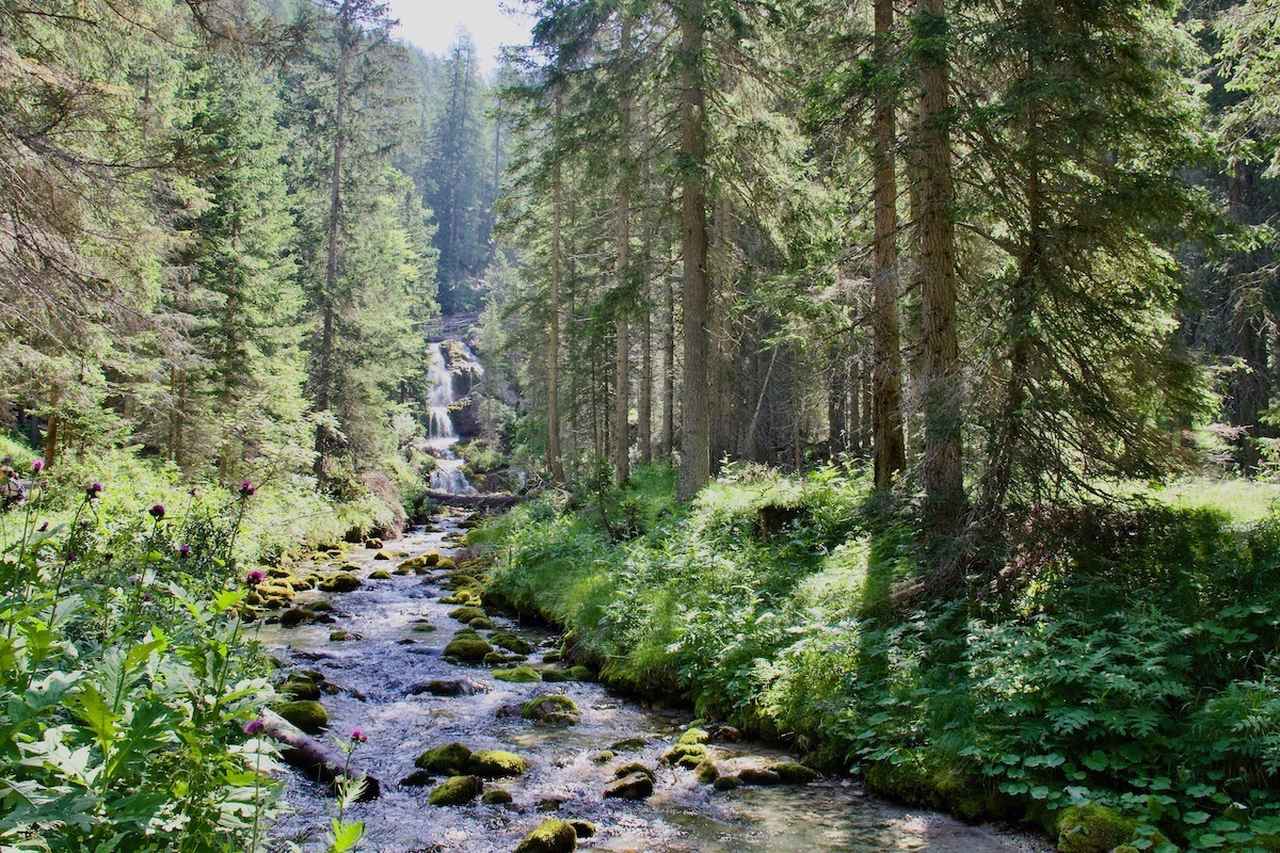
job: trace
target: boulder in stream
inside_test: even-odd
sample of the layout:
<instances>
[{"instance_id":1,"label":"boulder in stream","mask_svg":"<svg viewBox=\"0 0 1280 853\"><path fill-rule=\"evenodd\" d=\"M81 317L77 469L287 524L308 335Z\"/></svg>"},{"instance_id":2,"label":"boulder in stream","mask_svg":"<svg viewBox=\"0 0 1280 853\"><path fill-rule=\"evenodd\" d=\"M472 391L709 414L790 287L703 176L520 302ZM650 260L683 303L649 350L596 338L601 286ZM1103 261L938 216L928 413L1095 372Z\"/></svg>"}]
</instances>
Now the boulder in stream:
<instances>
[{"instance_id":1,"label":"boulder in stream","mask_svg":"<svg viewBox=\"0 0 1280 853\"><path fill-rule=\"evenodd\" d=\"M521 717L538 723L568 725L577 723L579 717L578 708L571 698L566 695L557 693L550 693L537 696L524 703L521 707Z\"/></svg>"},{"instance_id":2,"label":"boulder in stream","mask_svg":"<svg viewBox=\"0 0 1280 853\"><path fill-rule=\"evenodd\" d=\"M777 773L766 767L748 765L740 768L737 775L740 782L745 785L756 785L765 786L782 784L782 777Z\"/></svg>"},{"instance_id":3,"label":"boulder in stream","mask_svg":"<svg viewBox=\"0 0 1280 853\"><path fill-rule=\"evenodd\" d=\"M483 639L476 635L464 636L460 634L455 636L443 650L444 657L470 663L482 663L486 655L492 652L492 647Z\"/></svg>"},{"instance_id":4,"label":"boulder in stream","mask_svg":"<svg viewBox=\"0 0 1280 853\"><path fill-rule=\"evenodd\" d=\"M700 762L694 769L695 775L699 782L703 784L712 784L716 782L720 775L719 769L715 762L708 758Z\"/></svg>"},{"instance_id":5,"label":"boulder in stream","mask_svg":"<svg viewBox=\"0 0 1280 853\"><path fill-rule=\"evenodd\" d=\"M385 570L375 570L367 577L371 580L391 580L391 574Z\"/></svg>"},{"instance_id":6,"label":"boulder in stream","mask_svg":"<svg viewBox=\"0 0 1280 853\"><path fill-rule=\"evenodd\" d=\"M409 690L410 695L418 695L429 694L435 696L447 697L468 696L488 692L488 688L484 683L465 678L460 679L442 679L423 682L413 685Z\"/></svg>"},{"instance_id":7,"label":"boulder in stream","mask_svg":"<svg viewBox=\"0 0 1280 853\"><path fill-rule=\"evenodd\" d=\"M478 776L452 776L432 790L427 801L434 806L448 806L463 805L479 797L483 789L483 782Z\"/></svg>"},{"instance_id":8,"label":"boulder in stream","mask_svg":"<svg viewBox=\"0 0 1280 853\"><path fill-rule=\"evenodd\" d=\"M578 838L589 838L594 836L597 832L597 827L593 822L581 819L572 819L568 822L573 826Z\"/></svg>"},{"instance_id":9,"label":"boulder in stream","mask_svg":"<svg viewBox=\"0 0 1280 853\"><path fill-rule=\"evenodd\" d=\"M538 682L542 680L542 676L538 671L527 665L523 665L508 669L495 669L492 673L493 677L498 680L513 683L527 683Z\"/></svg>"},{"instance_id":10,"label":"boulder in stream","mask_svg":"<svg viewBox=\"0 0 1280 853\"><path fill-rule=\"evenodd\" d=\"M502 788L491 788L484 791L481 799L483 803L491 805L502 805L512 803L513 799L509 791Z\"/></svg>"},{"instance_id":11,"label":"boulder in stream","mask_svg":"<svg viewBox=\"0 0 1280 853\"><path fill-rule=\"evenodd\" d=\"M310 700L300 700L280 703L272 706L273 711L293 726L305 733L314 734L321 732L328 726L328 715L326 710L318 701Z\"/></svg>"},{"instance_id":12,"label":"boulder in stream","mask_svg":"<svg viewBox=\"0 0 1280 853\"><path fill-rule=\"evenodd\" d=\"M501 778L519 776L527 772L529 768L528 761L514 753L502 750L480 750L472 753L468 764L469 772L484 778Z\"/></svg>"},{"instance_id":13,"label":"boulder in stream","mask_svg":"<svg viewBox=\"0 0 1280 853\"><path fill-rule=\"evenodd\" d=\"M339 572L325 577L321 581L319 585L320 589L327 592L348 592L353 591L361 586L361 581L356 575L349 572Z\"/></svg>"},{"instance_id":14,"label":"boulder in stream","mask_svg":"<svg viewBox=\"0 0 1280 853\"><path fill-rule=\"evenodd\" d=\"M499 631L492 634L489 638L491 644L512 653L520 655L529 655L532 651L532 646L526 641L517 635L509 631Z\"/></svg>"},{"instance_id":15,"label":"boulder in stream","mask_svg":"<svg viewBox=\"0 0 1280 853\"><path fill-rule=\"evenodd\" d=\"M559 819L549 819L542 823L525 837L515 849L515 853L570 853L576 849L578 835L572 823Z\"/></svg>"},{"instance_id":16,"label":"boulder in stream","mask_svg":"<svg viewBox=\"0 0 1280 853\"><path fill-rule=\"evenodd\" d=\"M635 772L614 781L606 786L602 795L607 799L616 798L632 800L641 800L647 798L653 793L654 783L650 775L642 772Z\"/></svg>"},{"instance_id":17,"label":"boulder in stream","mask_svg":"<svg viewBox=\"0 0 1280 853\"><path fill-rule=\"evenodd\" d=\"M468 623L477 618L487 618L486 612L481 607L463 606L455 609L449 612L449 617L461 622Z\"/></svg>"},{"instance_id":18,"label":"boulder in stream","mask_svg":"<svg viewBox=\"0 0 1280 853\"><path fill-rule=\"evenodd\" d=\"M784 784L806 784L816 781L820 778L820 774L808 767L795 761L786 761L769 765L768 769L777 774Z\"/></svg>"},{"instance_id":19,"label":"boulder in stream","mask_svg":"<svg viewBox=\"0 0 1280 853\"><path fill-rule=\"evenodd\" d=\"M622 765L615 769L614 774L614 779L621 779L636 773L640 773L649 777L651 781L656 781L656 777L655 773L652 769L640 762L633 761Z\"/></svg>"},{"instance_id":20,"label":"boulder in stream","mask_svg":"<svg viewBox=\"0 0 1280 853\"><path fill-rule=\"evenodd\" d=\"M453 742L426 750L415 759L415 767L437 773L454 776L468 773L472 756L471 750L463 744L457 742Z\"/></svg>"},{"instance_id":21,"label":"boulder in stream","mask_svg":"<svg viewBox=\"0 0 1280 853\"><path fill-rule=\"evenodd\" d=\"M420 769L412 772L408 776L401 780L400 785L407 787L423 787L432 784L435 780L435 774L427 770Z\"/></svg>"}]
</instances>

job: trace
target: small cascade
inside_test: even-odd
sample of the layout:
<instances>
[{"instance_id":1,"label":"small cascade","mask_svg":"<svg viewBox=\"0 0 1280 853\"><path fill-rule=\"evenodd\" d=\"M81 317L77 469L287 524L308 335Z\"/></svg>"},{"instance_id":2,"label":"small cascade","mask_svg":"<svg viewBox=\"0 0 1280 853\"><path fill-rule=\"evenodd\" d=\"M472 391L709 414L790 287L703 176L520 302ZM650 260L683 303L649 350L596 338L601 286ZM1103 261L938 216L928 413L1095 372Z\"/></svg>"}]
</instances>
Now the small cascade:
<instances>
[{"instance_id":1,"label":"small cascade","mask_svg":"<svg viewBox=\"0 0 1280 853\"><path fill-rule=\"evenodd\" d=\"M476 489L470 484L462 470L463 460L459 459L453 449L459 440L450 415L450 407L455 401L453 379L446 362L444 342L430 345L428 371L429 392L428 401L428 446L434 450L436 455L436 466L430 474L431 490L453 494L471 495L476 493ZM469 358L474 360L474 354L463 344Z\"/></svg>"}]
</instances>

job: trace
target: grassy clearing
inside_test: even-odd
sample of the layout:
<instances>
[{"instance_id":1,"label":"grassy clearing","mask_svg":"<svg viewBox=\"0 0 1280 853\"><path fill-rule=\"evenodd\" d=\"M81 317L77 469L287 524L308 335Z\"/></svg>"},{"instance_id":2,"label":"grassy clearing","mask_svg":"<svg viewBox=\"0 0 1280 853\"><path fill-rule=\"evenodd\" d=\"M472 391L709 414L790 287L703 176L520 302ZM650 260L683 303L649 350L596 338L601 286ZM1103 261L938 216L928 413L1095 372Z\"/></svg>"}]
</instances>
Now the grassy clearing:
<instances>
[{"instance_id":1,"label":"grassy clearing","mask_svg":"<svg viewBox=\"0 0 1280 853\"><path fill-rule=\"evenodd\" d=\"M881 793L970 816L1031 820L1080 841L1082 823L1121 827L1135 849L1276 849L1280 842L1280 681L1274 656L1280 644L1280 522L1268 515L1247 523L1240 500L1227 511L1158 504L1135 510L1078 506L1040 510L1028 518L999 576L1003 580L966 605L938 604L902 612L889 603L893 584L920 571L911 527L874 501L864 472L827 468L804 477L786 477L757 467L733 466L687 510L675 505L670 471L642 468L630 489L527 504L473 534L492 554L495 594L566 626L576 653L595 662L615 685L682 694L702 713L792 744L816 765L857 774Z\"/></svg>"}]
</instances>

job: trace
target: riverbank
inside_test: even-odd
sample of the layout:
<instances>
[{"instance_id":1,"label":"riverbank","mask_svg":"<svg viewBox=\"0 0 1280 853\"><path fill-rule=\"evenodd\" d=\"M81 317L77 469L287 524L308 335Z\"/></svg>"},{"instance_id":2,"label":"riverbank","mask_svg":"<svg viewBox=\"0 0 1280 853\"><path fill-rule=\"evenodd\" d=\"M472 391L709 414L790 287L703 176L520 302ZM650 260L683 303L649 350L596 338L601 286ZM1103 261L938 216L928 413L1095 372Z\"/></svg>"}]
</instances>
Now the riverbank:
<instances>
[{"instance_id":1,"label":"riverbank","mask_svg":"<svg viewBox=\"0 0 1280 853\"><path fill-rule=\"evenodd\" d=\"M753 468L732 468L686 512L673 502L670 472L642 469L627 492L578 496L576 506L546 500L518 508L470 537L492 562L492 595L564 627L580 660L599 663L603 678L629 690L682 697L702 715L791 745L817 768L850 772L873 792L973 819L1016 820L1039 826L1067 850L1214 848L1275 849L1278 825L1271 746L1280 707L1265 650L1276 650L1280 538L1274 518L1239 527L1215 512L1151 506L1105 511L1063 508L1043 511L1023 533L1001 581L970 606L900 611L891 591L920 572L912 531L874 502L863 475L827 469L800 479Z\"/></svg>"},{"instance_id":2,"label":"riverbank","mask_svg":"<svg viewBox=\"0 0 1280 853\"><path fill-rule=\"evenodd\" d=\"M565 638L484 603L482 568L456 560L470 513L446 510L385 549L350 547L337 559L318 554L298 568L325 577L341 571L357 580L348 590L304 590L292 602L302 620L271 620L258 635L285 668L277 676L282 694L300 690L323 707L326 733L362 732L352 766L381 780L381 797L347 808L346 819L363 823L362 849L466 851L472 853L570 849L798 853L816 850L864 853L889 849L925 849L947 853L1020 853L1041 848L1018 837L870 798L858 786L799 768L788 753L740 737L730 729L692 728L689 713L624 699L598 682L594 670L564 662ZM281 798L291 812L271 828L271 839L321 851L335 803L327 787L288 771ZM522 841L549 821L561 821L578 831L555 847L520 847ZM535 712L553 706L555 715Z\"/></svg>"}]
</instances>

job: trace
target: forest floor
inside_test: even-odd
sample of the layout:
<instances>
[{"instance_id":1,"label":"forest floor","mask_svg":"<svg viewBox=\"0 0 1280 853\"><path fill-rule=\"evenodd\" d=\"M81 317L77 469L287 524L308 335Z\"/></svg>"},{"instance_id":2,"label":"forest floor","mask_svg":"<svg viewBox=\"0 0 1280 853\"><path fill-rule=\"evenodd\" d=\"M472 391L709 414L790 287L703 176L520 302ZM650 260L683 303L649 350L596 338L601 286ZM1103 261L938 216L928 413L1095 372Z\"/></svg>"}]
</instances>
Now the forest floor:
<instances>
[{"instance_id":1,"label":"forest floor","mask_svg":"<svg viewBox=\"0 0 1280 853\"><path fill-rule=\"evenodd\" d=\"M1280 763L1280 671L1280 523L1270 510L1275 488L1220 481L1188 481L1151 493L1148 502L1040 507L1015 528L1009 552L964 597L903 607L893 593L926 571L909 518L874 496L864 472L829 468L797 477L746 465L729 467L689 508L676 504L670 470L642 467L626 489L546 497L491 521L469 538L490 560L493 596L566 629L574 660L598 666L604 682L644 695L680 696L703 718L721 720L759 737L791 745L811 767L854 776L871 792L976 820L1003 819L1037 825L1068 851L1280 850L1280 802L1270 781Z\"/></svg>"}]
</instances>

